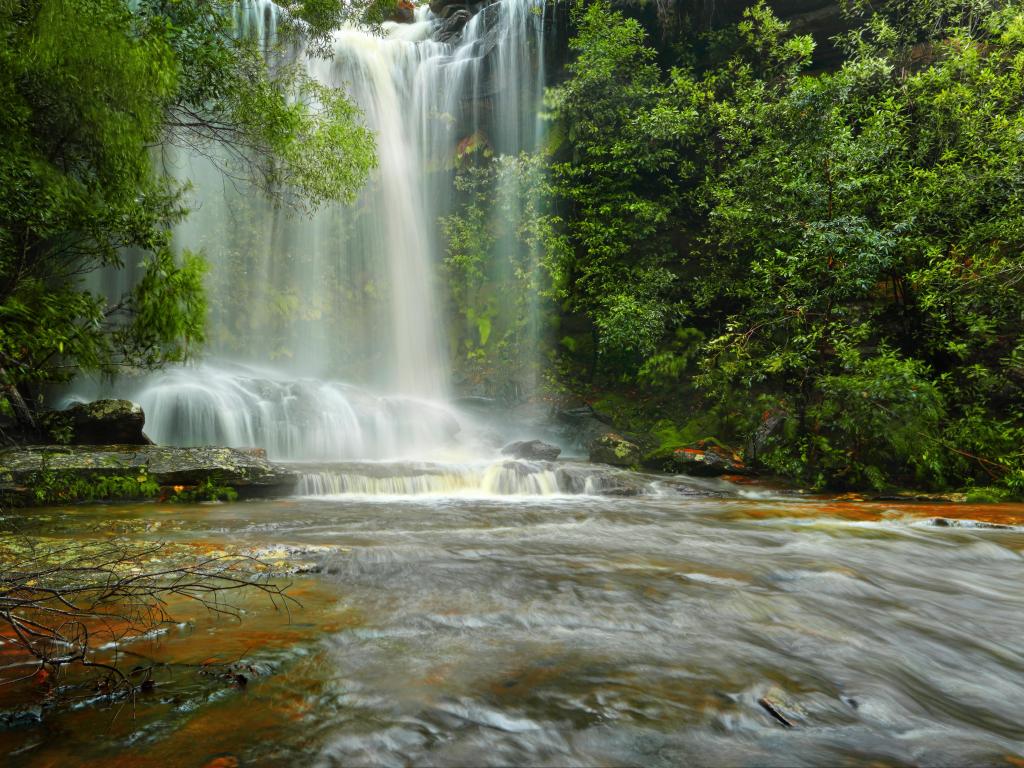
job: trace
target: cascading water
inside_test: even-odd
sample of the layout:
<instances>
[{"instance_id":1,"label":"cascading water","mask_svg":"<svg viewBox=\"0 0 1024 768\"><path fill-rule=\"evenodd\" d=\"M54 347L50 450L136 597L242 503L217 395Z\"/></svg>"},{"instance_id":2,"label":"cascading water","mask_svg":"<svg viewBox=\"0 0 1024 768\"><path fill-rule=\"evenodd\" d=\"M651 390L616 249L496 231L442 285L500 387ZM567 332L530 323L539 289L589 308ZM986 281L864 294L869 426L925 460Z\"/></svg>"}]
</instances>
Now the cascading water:
<instances>
[{"instance_id":1,"label":"cascading water","mask_svg":"<svg viewBox=\"0 0 1024 768\"><path fill-rule=\"evenodd\" d=\"M487 462L438 464L415 462L401 462L383 466L366 463L342 464L320 468L309 467L300 477L297 490L300 495L329 497L334 496L564 496L591 495L614 496L652 496L696 493L697 486L689 483L588 464L560 463L543 461L500 460ZM713 493L715 488L703 488L702 493Z\"/></svg>"},{"instance_id":2,"label":"cascading water","mask_svg":"<svg viewBox=\"0 0 1024 768\"><path fill-rule=\"evenodd\" d=\"M464 430L453 411L442 403L405 397L374 396L354 386L325 380L280 378L279 373L235 366L218 368L207 366L173 369L126 395L140 404L147 415L146 432L157 444L250 446L265 448L270 456L295 461L361 459L395 459L442 453L453 447L455 436Z\"/></svg>"},{"instance_id":3,"label":"cascading water","mask_svg":"<svg viewBox=\"0 0 1024 768\"><path fill-rule=\"evenodd\" d=\"M486 135L494 151L508 155L535 148L542 134L539 107L544 85L545 0L503 0L480 8L451 43L433 39L441 21L425 6L416 9L412 24L384 23L381 35L350 26L335 33L330 59L292 52L317 81L344 89L361 109L377 140L378 167L354 206L331 205L309 218L291 216L235 187L222 165L198 154L167 158L175 173L193 184L194 211L174 233L176 248L202 250L211 266L208 363L117 383L116 393L139 401L147 415L147 433L158 443L185 445L217 444L266 447L270 458L295 461L450 457L460 431L465 455L479 455L480 444L465 440L470 424L446 404L450 361L438 282L441 248L438 219L453 208L456 149L467 136ZM270 0L242 0L235 9L237 30L274 47L280 11Z\"/></svg>"}]
</instances>

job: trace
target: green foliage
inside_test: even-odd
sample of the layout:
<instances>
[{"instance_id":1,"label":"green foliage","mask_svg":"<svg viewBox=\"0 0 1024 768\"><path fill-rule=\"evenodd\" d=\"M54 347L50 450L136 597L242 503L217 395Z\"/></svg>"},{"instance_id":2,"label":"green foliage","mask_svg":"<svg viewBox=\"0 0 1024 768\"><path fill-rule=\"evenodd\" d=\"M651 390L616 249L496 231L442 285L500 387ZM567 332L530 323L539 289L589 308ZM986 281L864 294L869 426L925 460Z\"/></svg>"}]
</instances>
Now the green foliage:
<instances>
[{"instance_id":1,"label":"green foliage","mask_svg":"<svg viewBox=\"0 0 1024 768\"><path fill-rule=\"evenodd\" d=\"M748 9L736 28L714 35L714 57L687 56L704 68L661 68L640 27L599 1L577 10L576 57L568 81L551 92L550 105L562 137L553 188L567 245L548 261L570 311L584 313L596 333L606 377L632 379L653 392L677 389L681 398L700 396L729 441L751 445L750 455L776 471L815 486L880 488L893 482L937 486L979 483L1016 487L1024 471L1024 314L1024 143L1024 10L1018 2L888 2L878 14L855 2L847 10L865 21L846 41L847 59L833 71L809 73L814 40L792 35L763 2ZM672 332L685 326L696 335L686 342Z\"/></svg>"},{"instance_id":2,"label":"green foliage","mask_svg":"<svg viewBox=\"0 0 1024 768\"><path fill-rule=\"evenodd\" d=\"M971 489L966 495L966 502L971 504L986 503L1018 503L1024 499L1024 495L1021 494L1019 490L1015 491L1008 488L989 486L984 486Z\"/></svg>"},{"instance_id":3,"label":"green foliage","mask_svg":"<svg viewBox=\"0 0 1024 768\"><path fill-rule=\"evenodd\" d=\"M552 166L554 192L572 212L565 222L565 241L550 249L545 264L554 277L554 286L571 310L583 312L593 319L598 336L598 352L604 366L631 372L654 351L674 317L674 308L666 297L675 275L667 266L672 257L671 229L679 224L677 202L680 189L688 183L694 167L678 151L697 123L696 94L688 89L689 80L665 82L640 24L612 10L606 2L598 2L573 10L578 31L570 46L577 56L569 66L570 79L547 93L548 107L571 147L571 156Z\"/></svg>"},{"instance_id":4,"label":"green foliage","mask_svg":"<svg viewBox=\"0 0 1024 768\"><path fill-rule=\"evenodd\" d=\"M673 390L681 386L685 381L700 353L704 337L703 333L694 327L676 328L674 339L661 347L660 351L648 356L638 371L637 378L639 382L655 390Z\"/></svg>"},{"instance_id":5,"label":"green foliage","mask_svg":"<svg viewBox=\"0 0 1024 768\"><path fill-rule=\"evenodd\" d=\"M803 429L794 421L791 428L770 439L760 458L765 465L816 487L824 486L849 488L870 487L879 490L894 482L929 486L942 485L946 449L942 443L940 426L946 413L941 393L928 377L928 372L919 361L907 360L885 351L869 360L851 360L842 372L823 376L814 383L816 396L804 415Z\"/></svg>"},{"instance_id":6,"label":"green foliage","mask_svg":"<svg viewBox=\"0 0 1024 768\"><path fill-rule=\"evenodd\" d=\"M227 0L141 0L136 4L115 0L30 0L0 4L0 190L0 384L11 406L28 401L47 384L66 380L83 370L112 375L127 367L153 367L187 358L205 339L204 265L199 254L172 254L170 229L188 213L181 199L185 189L155 163L154 148L180 145L208 155L240 181L247 179L292 207L311 209L328 200L351 200L373 164L373 138L344 94L319 86L286 58L287 33L279 50L234 30L235 3ZM358 13L358 6L297 0L284 3L285 31L302 29L312 42L327 38L326 24ZM124 269L127 261L139 278L119 296L102 295L92 287L90 272Z\"/></svg>"},{"instance_id":7,"label":"green foliage","mask_svg":"<svg viewBox=\"0 0 1024 768\"><path fill-rule=\"evenodd\" d=\"M173 503L194 503L208 501L219 501L232 502L237 500L238 494L234 488L221 484L221 479L212 475L193 487L175 486L166 500Z\"/></svg>"},{"instance_id":8,"label":"green foliage","mask_svg":"<svg viewBox=\"0 0 1024 768\"><path fill-rule=\"evenodd\" d=\"M451 301L462 320L454 329L452 341L457 372L466 384L495 395L515 396L518 388L535 379L540 358L535 341L539 335L539 303L550 290L544 278L542 256L545 245L557 244L550 217L542 208L547 185L540 157L493 157L484 153L475 153L472 162L461 165L454 181L462 202L457 210L440 221L447 244L445 264Z\"/></svg>"},{"instance_id":9,"label":"green foliage","mask_svg":"<svg viewBox=\"0 0 1024 768\"><path fill-rule=\"evenodd\" d=\"M234 28L237 4L234 0L139 0L133 20L143 37L166 40L179 73L179 85L163 116L164 141L206 155L238 182L256 183L261 192L298 208L313 209L330 200L352 201L375 162L373 134L360 122L361 114L341 90L329 89L312 79L300 62L294 61L288 45L301 33L309 51L328 55L326 44L332 30L346 21L358 18L362 3L339 3L332 0L292 0L281 4L283 38L274 45L271 41L242 34Z\"/></svg>"},{"instance_id":10,"label":"green foliage","mask_svg":"<svg viewBox=\"0 0 1024 768\"><path fill-rule=\"evenodd\" d=\"M155 497L159 491L159 485L144 473L137 475L105 475L94 477L83 477L71 472L62 472L45 468L29 483L35 503L44 504L103 501L131 500Z\"/></svg>"}]
</instances>

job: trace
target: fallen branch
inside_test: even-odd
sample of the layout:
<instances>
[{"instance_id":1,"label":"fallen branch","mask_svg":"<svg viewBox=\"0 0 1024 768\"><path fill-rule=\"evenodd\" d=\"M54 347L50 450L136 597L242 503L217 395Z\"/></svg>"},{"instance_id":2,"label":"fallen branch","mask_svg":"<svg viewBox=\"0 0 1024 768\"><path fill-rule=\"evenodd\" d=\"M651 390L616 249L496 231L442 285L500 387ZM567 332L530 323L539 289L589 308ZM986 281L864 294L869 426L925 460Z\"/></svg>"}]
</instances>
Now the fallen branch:
<instances>
[{"instance_id":1,"label":"fallen branch","mask_svg":"<svg viewBox=\"0 0 1024 768\"><path fill-rule=\"evenodd\" d=\"M118 543L98 545L76 544L45 547L28 539L9 537L0 544L0 625L7 625L9 638L38 663L32 673L4 680L0 669L0 684L9 684L31 677L46 668L53 675L72 665L104 671L105 691L134 693L150 680L151 665L138 685L117 665L116 652L113 663L95 658L100 646L113 647L174 621L167 608L172 597L195 601L212 613L239 618L239 610L225 599L234 592L253 589L266 595L275 609L287 611L297 601L286 593L289 585L278 585L259 572L264 565L253 556L223 555L157 565L158 556L171 554L164 544L135 548Z\"/></svg>"}]
</instances>

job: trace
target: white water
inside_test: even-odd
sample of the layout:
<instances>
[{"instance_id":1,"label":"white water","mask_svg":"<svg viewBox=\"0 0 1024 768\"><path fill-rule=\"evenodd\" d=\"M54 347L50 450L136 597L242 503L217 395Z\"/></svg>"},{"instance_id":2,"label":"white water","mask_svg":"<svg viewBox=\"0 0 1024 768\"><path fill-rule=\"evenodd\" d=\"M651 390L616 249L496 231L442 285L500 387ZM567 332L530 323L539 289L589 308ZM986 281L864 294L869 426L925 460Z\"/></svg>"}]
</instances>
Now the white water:
<instances>
[{"instance_id":1,"label":"white water","mask_svg":"<svg viewBox=\"0 0 1024 768\"><path fill-rule=\"evenodd\" d=\"M376 396L341 382L305 378L297 379L282 378L274 372L237 367L223 368L203 367L175 369L153 378L130 396L147 414L145 430L148 436L160 445L220 445L265 448L271 458L293 460L396 459L455 449L455 438L463 429L454 411L441 403L398 396Z\"/></svg>"},{"instance_id":2,"label":"white water","mask_svg":"<svg viewBox=\"0 0 1024 768\"><path fill-rule=\"evenodd\" d=\"M383 465L369 462L350 463L320 468L307 467L301 476L297 490L300 495L323 497L354 496L389 497L421 496L450 497L483 496L629 496L697 493L696 486L597 465L504 459L503 460L463 463L400 462Z\"/></svg>"},{"instance_id":3,"label":"white water","mask_svg":"<svg viewBox=\"0 0 1024 768\"><path fill-rule=\"evenodd\" d=\"M146 433L159 444L254 446L266 448L271 458L292 461L479 456L480 443L466 439L468 420L448 407L450 358L439 276L442 252L437 218L452 210L455 149L465 138L482 132L496 153L513 154L536 147L542 128L538 116L544 81L544 0L502 0L472 17L455 46L430 40L437 21L425 6L417 8L413 24L384 23L383 35L349 27L334 34L332 58L316 58L294 51L313 78L348 92L377 138L378 166L354 206L329 205L310 219L290 216L242 188L209 159L195 154L168 158L175 173L194 184L194 212L173 233L176 247L203 251L211 266L208 362L180 368L117 384L114 393L137 400L147 413ZM274 46L279 8L267 0L242 0L235 11L238 31Z\"/></svg>"}]
</instances>

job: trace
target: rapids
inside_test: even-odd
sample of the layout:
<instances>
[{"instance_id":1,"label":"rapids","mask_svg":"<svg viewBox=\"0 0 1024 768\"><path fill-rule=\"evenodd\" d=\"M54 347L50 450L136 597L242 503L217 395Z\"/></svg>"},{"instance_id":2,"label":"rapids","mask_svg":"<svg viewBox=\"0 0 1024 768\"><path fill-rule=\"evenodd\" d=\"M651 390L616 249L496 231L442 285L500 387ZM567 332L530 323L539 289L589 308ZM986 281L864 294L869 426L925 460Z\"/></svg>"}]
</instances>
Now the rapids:
<instances>
[{"instance_id":1,"label":"rapids","mask_svg":"<svg viewBox=\"0 0 1024 768\"><path fill-rule=\"evenodd\" d=\"M5 765L122 765L196 766L228 754L247 766L536 765L1020 765L1024 743L1020 704L1024 690L1023 508L833 503L779 496L748 500L723 483L680 492L626 498L586 495L550 497L338 496L190 507L159 505L52 508L18 512L18 529L59 541L112 535L242 549L306 563L293 588L305 606L285 616L249 597L241 623L174 609L177 618L190 620L125 650L165 661L154 692L140 694L132 711L82 702L47 707L45 720L0 731ZM266 670L241 689L203 677L186 663L240 658ZM28 694L8 687L0 692L4 713ZM989 518L989 526L959 520L934 521L958 515Z\"/></svg>"}]
</instances>

